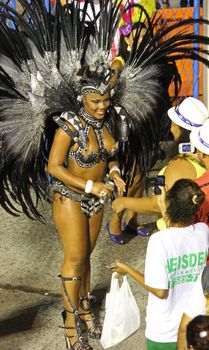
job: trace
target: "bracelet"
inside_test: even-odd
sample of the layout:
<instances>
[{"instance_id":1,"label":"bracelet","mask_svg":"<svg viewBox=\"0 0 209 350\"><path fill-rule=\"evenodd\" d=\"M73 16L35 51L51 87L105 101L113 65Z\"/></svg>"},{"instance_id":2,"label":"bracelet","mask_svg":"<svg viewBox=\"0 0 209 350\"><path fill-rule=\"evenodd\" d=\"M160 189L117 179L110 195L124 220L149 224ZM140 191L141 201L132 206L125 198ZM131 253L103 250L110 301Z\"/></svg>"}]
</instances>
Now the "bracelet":
<instances>
[{"instance_id":1,"label":"bracelet","mask_svg":"<svg viewBox=\"0 0 209 350\"><path fill-rule=\"evenodd\" d=\"M85 193L91 193L93 185L93 181L91 180L87 180L85 188Z\"/></svg>"},{"instance_id":2,"label":"bracelet","mask_svg":"<svg viewBox=\"0 0 209 350\"><path fill-rule=\"evenodd\" d=\"M114 166L109 170L109 174L110 174L114 171L117 171L121 176L121 172L118 166Z\"/></svg>"}]
</instances>

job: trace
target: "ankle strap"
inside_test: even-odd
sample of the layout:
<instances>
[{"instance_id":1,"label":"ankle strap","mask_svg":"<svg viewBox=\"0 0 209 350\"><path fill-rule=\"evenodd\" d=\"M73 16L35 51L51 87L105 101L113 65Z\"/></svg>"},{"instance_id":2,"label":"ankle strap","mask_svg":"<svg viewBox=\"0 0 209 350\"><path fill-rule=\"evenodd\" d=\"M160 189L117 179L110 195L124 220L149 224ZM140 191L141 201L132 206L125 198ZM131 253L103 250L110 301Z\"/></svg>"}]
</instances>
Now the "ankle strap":
<instances>
[{"instance_id":1,"label":"ankle strap","mask_svg":"<svg viewBox=\"0 0 209 350\"><path fill-rule=\"evenodd\" d=\"M87 295L81 295L80 298L81 302L83 300L93 301L91 302L96 302L96 296L92 295L91 292L88 292Z\"/></svg>"},{"instance_id":2,"label":"ankle strap","mask_svg":"<svg viewBox=\"0 0 209 350\"><path fill-rule=\"evenodd\" d=\"M79 300L81 301L86 300L84 301L89 301L90 300L88 296L89 295L84 295L86 296L80 296Z\"/></svg>"},{"instance_id":3,"label":"ankle strap","mask_svg":"<svg viewBox=\"0 0 209 350\"><path fill-rule=\"evenodd\" d=\"M96 302L96 296L92 294L91 295L91 291L90 293L89 291L87 295L89 300L93 302Z\"/></svg>"},{"instance_id":4,"label":"ankle strap","mask_svg":"<svg viewBox=\"0 0 209 350\"><path fill-rule=\"evenodd\" d=\"M60 274L60 275L57 276L60 277L64 282L67 281L81 281L81 277L65 277Z\"/></svg>"},{"instance_id":5,"label":"ankle strap","mask_svg":"<svg viewBox=\"0 0 209 350\"><path fill-rule=\"evenodd\" d=\"M91 310L90 300L88 296L88 295L84 296L81 296L79 299L79 307L85 311L86 311L90 312Z\"/></svg>"},{"instance_id":6,"label":"ankle strap","mask_svg":"<svg viewBox=\"0 0 209 350\"><path fill-rule=\"evenodd\" d=\"M67 300L71 308L72 312L73 313L75 314L77 310L75 308L73 305L72 301L71 301L65 285L65 282L74 282L79 281L79 282L81 281L81 277L65 277L61 275L57 276L61 278L63 290L65 294Z\"/></svg>"},{"instance_id":7,"label":"ankle strap","mask_svg":"<svg viewBox=\"0 0 209 350\"><path fill-rule=\"evenodd\" d=\"M76 313L75 312L65 309L66 312L72 314ZM76 309L76 311L77 311L77 310Z\"/></svg>"}]
</instances>

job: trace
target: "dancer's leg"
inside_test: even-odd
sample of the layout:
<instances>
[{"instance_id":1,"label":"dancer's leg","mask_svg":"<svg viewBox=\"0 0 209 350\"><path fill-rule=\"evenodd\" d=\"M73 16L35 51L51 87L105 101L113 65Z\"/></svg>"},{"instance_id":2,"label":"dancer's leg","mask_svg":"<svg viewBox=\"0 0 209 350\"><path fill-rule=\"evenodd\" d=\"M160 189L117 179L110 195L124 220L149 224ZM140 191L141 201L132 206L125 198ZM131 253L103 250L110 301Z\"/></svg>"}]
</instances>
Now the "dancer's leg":
<instances>
[{"instance_id":1,"label":"dancer's leg","mask_svg":"<svg viewBox=\"0 0 209 350\"><path fill-rule=\"evenodd\" d=\"M63 290L62 288L64 305L66 310L71 311L66 313L65 326L71 328L66 330L66 334L69 336L76 336L71 339L71 345L78 341L78 337L76 338L78 332L77 323L77 319L74 311L78 310L81 285L83 280L85 281L86 276L84 276L84 266L89 264L89 254L90 246L88 218L81 212L80 202L75 202L68 198L62 197L56 192L53 204L53 214L55 223L63 244L64 252L64 260L61 271L61 274L64 279ZM85 343L79 345L81 349L90 349L89 345Z\"/></svg>"},{"instance_id":2,"label":"dancer's leg","mask_svg":"<svg viewBox=\"0 0 209 350\"><path fill-rule=\"evenodd\" d=\"M140 175L138 174L136 174L133 180L133 182L131 186L128 189L127 193L127 197L138 198L142 197L143 196L144 186L144 181L142 181ZM137 219L137 213L130 210L126 210L125 217L125 223L131 227L133 228L137 228L139 225Z\"/></svg>"},{"instance_id":3,"label":"dancer's leg","mask_svg":"<svg viewBox=\"0 0 209 350\"><path fill-rule=\"evenodd\" d=\"M88 335L92 338L98 339L101 337L102 329L101 325L95 321L95 317L91 309L89 294L90 292L90 283L91 275L90 260L90 256L95 247L97 239L101 229L102 223L103 214L103 210L98 213L93 215L89 220L89 240L90 245L89 248L89 256L88 263L84 267L83 276L85 276L82 284L80 293L81 295L80 302L79 315L81 319L85 322L88 329Z\"/></svg>"},{"instance_id":4,"label":"dancer's leg","mask_svg":"<svg viewBox=\"0 0 209 350\"><path fill-rule=\"evenodd\" d=\"M96 244L97 239L101 230L103 215L103 210L102 210L98 213L93 215L89 220L89 227L88 256L86 263L84 267L83 276L85 276L85 278L83 278L81 289L81 295L87 295L90 291L90 278L91 280L90 273L90 256L94 249Z\"/></svg>"}]
</instances>

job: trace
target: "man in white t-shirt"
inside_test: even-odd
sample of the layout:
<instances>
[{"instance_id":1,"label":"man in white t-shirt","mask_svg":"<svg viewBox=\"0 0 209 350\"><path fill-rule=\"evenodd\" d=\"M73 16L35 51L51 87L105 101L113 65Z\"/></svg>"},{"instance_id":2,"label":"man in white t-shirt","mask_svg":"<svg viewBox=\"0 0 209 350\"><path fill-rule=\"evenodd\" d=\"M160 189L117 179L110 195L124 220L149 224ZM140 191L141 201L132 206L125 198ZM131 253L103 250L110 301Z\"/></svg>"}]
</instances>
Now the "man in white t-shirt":
<instances>
[{"instance_id":1,"label":"man in white t-shirt","mask_svg":"<svg viewBox=\"0 0 209 350\"><path fill-rule=\"evenodd\" d=\"M149 291L146 318L146 328L145 333L147 340L147 350L176 350L177 346L177 336L179 324L182 316L185 304L196 281L199 275L206 264L209 244L209 227L204 223L199 223L193 224L194 214L197 211L204 199L204 195L197 184L191 180L185 179L179 179L167 193L165 204L165 217L168 227L167 229L154 233L150 238L148 244L145 263L145 272L142 274L126 264L116 261L116 265L113 270L120 274L127 274L133 278L147 290Z\"/></svg>"},{"instance_id":2,"label":"man in white t-shirt","mask_svg":"<svg viewBox=\"0 0 209 350\"><path fill-rule=\"evenodd\" d=\"M209 264L203 270L193 288L192 289L189 299L184 308L184 311L179 328L178 335L178 350L186 350L187 348L186 333L186 329L189 322L195 317L199 315L205 315L209 313L208 309L209 305ZM208 304L208 308L207 305Z\"/></svg>"}]
</instances>

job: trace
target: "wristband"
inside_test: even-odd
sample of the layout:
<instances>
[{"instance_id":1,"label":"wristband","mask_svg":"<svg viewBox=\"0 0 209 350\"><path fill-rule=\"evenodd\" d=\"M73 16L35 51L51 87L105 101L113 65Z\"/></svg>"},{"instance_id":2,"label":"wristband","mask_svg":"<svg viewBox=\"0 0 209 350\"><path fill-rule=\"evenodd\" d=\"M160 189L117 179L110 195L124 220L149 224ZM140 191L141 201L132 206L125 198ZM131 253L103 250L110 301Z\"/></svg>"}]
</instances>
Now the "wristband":
<instances>
[{"instance_id":1,"label":"wristband","mask_svg":"<svg viewBox=\"0 0 209 350\"><path fill-rule=\"evenodd\" d=\"M93 181L91 180L87 180L85 188L85 193L91 193L93 185Z\"/></svg>"},{"instance_id":2,"label":"wristband","mask_svg":"<svg viewBox=\"0 0 209 350\"><path fill-rule=\"evenodd\" d=\"M121 172L118 166L114 166L109 170L109 174L110 174L114 171L117 171L121 176Z\"/></svg>"}]
</instances>

